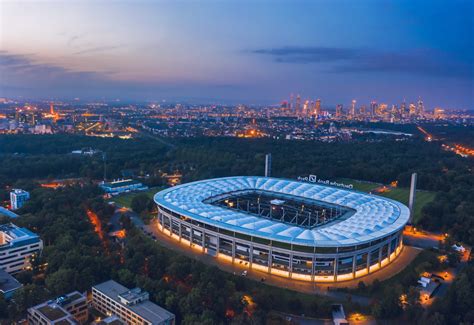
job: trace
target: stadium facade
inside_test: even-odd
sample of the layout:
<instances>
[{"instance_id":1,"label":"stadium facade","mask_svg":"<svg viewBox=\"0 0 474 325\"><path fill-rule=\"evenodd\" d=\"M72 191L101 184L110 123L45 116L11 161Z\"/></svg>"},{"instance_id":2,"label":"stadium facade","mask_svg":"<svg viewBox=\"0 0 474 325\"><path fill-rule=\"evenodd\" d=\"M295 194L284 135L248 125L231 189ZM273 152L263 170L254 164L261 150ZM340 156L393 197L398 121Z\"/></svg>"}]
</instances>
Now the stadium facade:
<instances>
[{"instance_id":1,"label":"stadium facade","mask_svg":"<svg viewBox=\"0 0 474 325\"><path fill-rule=\"evenodd\" d=\"M344 281L364 276L388 265L399 255L402 249L402 231L409 218L409 209L401 203L385 198L369 194L323 185L276 178L252 176L239 176L198 181L170 188L156 194L154 199L158 207L158 229L184 245L224 260L257 270L293 279L318 282Z\"/></svg>"}]
</instances>

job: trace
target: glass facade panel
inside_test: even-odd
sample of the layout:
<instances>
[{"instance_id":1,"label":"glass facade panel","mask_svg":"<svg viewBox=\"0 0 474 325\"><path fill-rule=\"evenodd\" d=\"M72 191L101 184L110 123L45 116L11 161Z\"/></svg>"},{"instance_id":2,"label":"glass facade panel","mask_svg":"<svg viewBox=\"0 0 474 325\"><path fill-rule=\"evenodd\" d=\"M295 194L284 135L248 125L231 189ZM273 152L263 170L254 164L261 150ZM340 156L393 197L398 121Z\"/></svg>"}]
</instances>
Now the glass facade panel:
<instances>
[{"instance_id":1,"label":"glass facade panel","mask_svg":"<svg viewBox=\"0 0 474 325\"><path fill-rule=\"evenodd\" d=\"M293 262L292 266L293 270L294 273L311 274L313 265L311 257L295 256L293 256Z\"/></svg>"},{"instance_id":2,"label":"glass facade panel","mask_svg":"<svg viewBox=\"0 0 474 325\"><path fill-rule=\"evenodd\" d=\"M357 255L356 260L356 271L367 268L367 263L368 253L364 253L364 254Z\"/></svg>"},{"instance_id":3,"label":"glass facade panel","mask_svg":"<svg viewBox=\"0 0 474 325\"><path fill-rule=\"evenodd\" d=\"M269 251L265 249L254 247L253 250L253 263L255 263L261 265L268 266L268 257Z\"/></svg>"},{"instance_id":4,"label":"glass facade panel","mask_svg":"<svg viewBox=\"0 0 474 325\"><path fill-rule=\"evenodd\" d=\"M290 258L288 254L277 252L273 252L272 257L272 267L288 271L289 269L289 258Z\"/></svg>"},{"instance_id":5,"label":"glass facade panel","mask_svg":"<svg viewBox=\"0 0 474 325\"><path fill-rule=\"evenodd\" d=\"M373 265L378 263L379 261L379 249L378 249L371 251L370 256L370 265Z\"/></svg>"},{"instance_id":6,"label":"glass facade panel","mask_svg":"<svg viewBox=\"0 0 474 325\"><path fill-rule=\"evenodd\" d=\"M339 258L338 263L338 274L343 274L352 273L353 261L353 257L346 257L342 258Z\"/></svg>"},{"instance_id":7,"label":"glass facade panel","mask_svg":"<svg viewBox=\"0 0 474 325\"><path fill-rule=\"evenodd\" d=\"M314 269L315 267L315 275L321 275L319 276L329 275L333 275L334 273L334 258L317 258L315 262Z\"/></svg>"}]
</instances>

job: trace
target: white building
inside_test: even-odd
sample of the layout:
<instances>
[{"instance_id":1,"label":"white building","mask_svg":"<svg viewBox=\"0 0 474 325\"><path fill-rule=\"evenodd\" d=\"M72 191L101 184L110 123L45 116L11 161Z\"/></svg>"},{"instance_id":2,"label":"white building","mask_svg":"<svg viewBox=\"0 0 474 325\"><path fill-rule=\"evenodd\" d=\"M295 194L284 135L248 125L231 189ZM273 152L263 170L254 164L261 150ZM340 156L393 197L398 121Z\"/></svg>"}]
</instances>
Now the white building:
<instances>
[{"instance_id":1,"label":"white building","mask_svg":"<svg viewBox=\"0 0 474 325\"><path fill-rule=\"evenodd\" d=\"M25 203L25 202L29 200L30 196L29 192L19 189L13 189L10 193L10 199L11 209L14 210L21 208Z\"/></svg>"},{"instance_id":2,"label":"white building","mask_svg":"<svg viewBox=\"0 0 474 325\"><path fill-rule=\"evenodd\" d=\"M131 179L118 179L120 180L115 180L111 182L103 182L99 185L105 192L113 195L134 191L141 191L146 190L149 188L141 183L142 182L135 181Z\"/></svg>"},{"instance_id":3,"label":"white building","mask_svg":"<svg viewBox=\"0 0 474 325\"><path fill-rule=\"evenodd\" d=\"M175 315L161 307L150 301L148 293L138 288L131 289L131 290L112 280L110 280L92 287L92 304L95 309L108 316L115 315L122 321L127 324L160 325L173 325L175 322Z\"/></svg>"},{"instance_id":4,"label":"white building","mask_svg":"<svg viewBox=\"0 0 474 325\"><path fill-rule=\"evenodd\" d=\"M39 236L24 228L20 228L12 224L0 225L0 268L8 273L13 274L17 273L29 268L30 266L31 259L40 253L43 247L43 243Z\"/></svg>"}]
</instances>

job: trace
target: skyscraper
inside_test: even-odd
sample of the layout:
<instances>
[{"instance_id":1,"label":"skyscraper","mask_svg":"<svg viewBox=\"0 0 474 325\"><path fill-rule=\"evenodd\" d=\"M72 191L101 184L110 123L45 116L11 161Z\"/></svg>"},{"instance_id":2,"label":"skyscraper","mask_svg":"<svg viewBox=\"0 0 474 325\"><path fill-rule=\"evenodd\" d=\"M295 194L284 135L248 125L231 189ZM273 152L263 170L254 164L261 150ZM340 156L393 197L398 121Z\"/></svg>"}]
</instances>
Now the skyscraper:
<instances>
[{"instance_id":1,"label":"skyscraper","mask_svg":"<svg viewBox=\"0 0 474 325\"><path fill-rule=\"evenodd\" d=\"M377 114L377 110L378 106L376 101L372 101L370 105L370 113L372 117L375 117Z\"/></svg>"},{"instance_id":2,"label":"skyscraper","mask_svg":"<svg viewBox=\"0 0 474 325\"><path fill-rule=\"evenodd\" d=\"M315 117L318 118L321 114L321 100L318 98L315 103Z\"/></svg>"},{"instance_id":3,"label":"skyscraper","mask_svg":"<svg viewBox=\"0 0 474 325\"><path fill-rule=\"evenodd\" d=\"M338 118L342 117L343 113L343 106L342 104L338 104L336 107L336 117Z\"/></svg>"},{"instance_id":4,"label":"skyscraper","mask_svg":"<svg viewBox=\"0 0 474 325\"><path fill-rule=\"evenodd\" d=\"M417 115L422 116L424 116L424 106L423 102L420 97L417 103Z\"/></svg>"},{"instance_id":5,"label":"skyscraper","mask_svg":"<svg viewBox=\"0 0 474 325\"><path fill-rule=\"evenodd\" d=\"M301 99L300 95L297 95L296 100L295 111L296 115L299 115L301 111Z\"/></svg>"},{"instance_id":6,"label":"skyscraper","mask_svg":"<svg viewBox=\"0 0 474 325\"><path fill-rule=\"evenodd\" d=\"M416 115L416 107L414 103L410 103L409 108L409 112L410 116L412 116Z\"/></svg>"},{"instance_id":7,"label":"skyscraper","mask_svg":"<svg viewBox=\"0 0 474 325\"><path fill-rule=\"evenodd\" d=\"M402 118L406 116L406 103L404 99L403 101L400 108L400 113Z\"/></svg>"},{"instance_id":8,"label":"skyscraper","mask_svg":"<svg viewBox=\"0 0 474 325\"><path fill-rule=\"evenodd\" d=\"M356 114L356 110L355 108L356 104L356 100L354 98L352 101L350 112L349 114L351 118L354 118Z\"/></svg>"}]
</instances>

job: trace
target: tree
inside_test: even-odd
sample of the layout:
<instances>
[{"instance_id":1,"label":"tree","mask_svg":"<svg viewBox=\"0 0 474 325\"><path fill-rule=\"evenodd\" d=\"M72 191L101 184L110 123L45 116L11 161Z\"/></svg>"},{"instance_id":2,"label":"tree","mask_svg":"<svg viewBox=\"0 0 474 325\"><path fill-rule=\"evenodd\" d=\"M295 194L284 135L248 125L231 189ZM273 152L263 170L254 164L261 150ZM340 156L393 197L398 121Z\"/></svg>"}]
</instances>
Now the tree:
<instances>
[{"instance_id":1,"label":"tree","mask_svg":"<svg viewBox=\"0 0 474 325\"><path fill-rule=\"evenodd\" d=\"M153 201L145 194L142 193L135 196L134 196L131 202L131 207L133 211L139 214L143 212L144 211L149 211L150 207L154 206L153 205Z\"/></svg>"}]
</instances>

